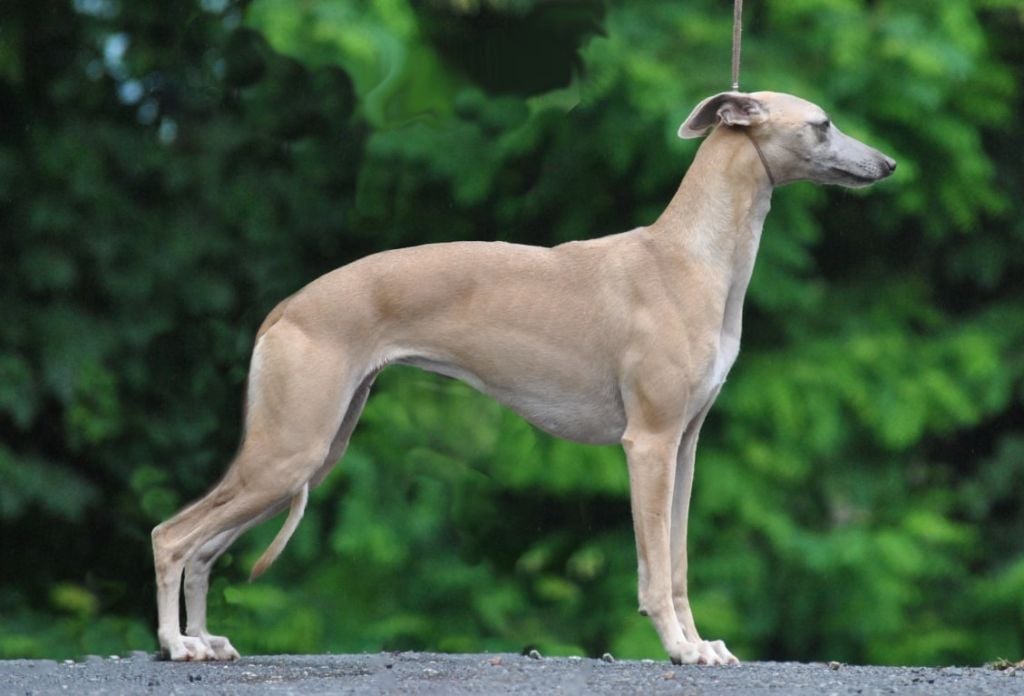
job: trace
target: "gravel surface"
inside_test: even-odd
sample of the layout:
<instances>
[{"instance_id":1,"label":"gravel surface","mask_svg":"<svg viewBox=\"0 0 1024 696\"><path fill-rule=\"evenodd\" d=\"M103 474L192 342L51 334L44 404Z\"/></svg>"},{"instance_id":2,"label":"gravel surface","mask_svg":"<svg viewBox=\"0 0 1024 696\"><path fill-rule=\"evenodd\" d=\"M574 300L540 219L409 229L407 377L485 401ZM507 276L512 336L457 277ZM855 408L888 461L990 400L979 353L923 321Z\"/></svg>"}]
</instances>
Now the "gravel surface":
<instances>
[{"instance_id":1,"label":"gravel surface","mask_svg":"<svg viewBox=\"0 0 1024 696\"><path fill-rule=\"evenodd\" d=\"M1001 671L989 668L862 667L828 663L747 663L732 667L672 666L668 662L529 657L511 654L479 655L451 655L420 653L247 657L235 663L172 663L155 660L151 654L135 653L129 657L90 657L74 663L37 660L0 661L0 694L260 694L663 694L966 694L1024 694L1024 669Z\"/></svg>"}]
</instances>

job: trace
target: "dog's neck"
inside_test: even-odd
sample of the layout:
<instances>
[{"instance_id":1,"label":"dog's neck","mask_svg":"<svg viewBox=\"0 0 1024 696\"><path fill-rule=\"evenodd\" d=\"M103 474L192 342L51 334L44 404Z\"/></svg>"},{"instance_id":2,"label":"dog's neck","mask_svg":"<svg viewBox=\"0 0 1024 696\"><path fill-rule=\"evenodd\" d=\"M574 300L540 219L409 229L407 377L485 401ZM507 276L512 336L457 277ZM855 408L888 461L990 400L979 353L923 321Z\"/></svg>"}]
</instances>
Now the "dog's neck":
<instances>
[{"instance_id":1,"label":"dog's neck","mask_svg":"<svg viewBox=\"0 0 1024 696\"><path fill-rule=\"evenodd\" d=\"M702 144L672 200L651 228L682 247L689 257L730 269L734 281L736 272L748 281L759 244L763 223L769 209L773 187L766 169L750 139L737 129L718 127Z\"/></svg>"}]
</instances>

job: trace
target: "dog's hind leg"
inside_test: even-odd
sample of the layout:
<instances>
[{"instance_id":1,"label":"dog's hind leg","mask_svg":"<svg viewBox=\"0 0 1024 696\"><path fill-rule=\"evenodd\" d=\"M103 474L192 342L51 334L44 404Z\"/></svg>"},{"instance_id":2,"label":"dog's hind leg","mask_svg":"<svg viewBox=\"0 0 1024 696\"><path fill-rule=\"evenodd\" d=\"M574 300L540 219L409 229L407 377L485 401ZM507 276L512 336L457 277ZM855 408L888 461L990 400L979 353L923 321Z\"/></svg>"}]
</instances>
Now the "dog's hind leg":
<instances>
[{"instance_id":1,"label":"dog's hind leg","mask_svg":"<svg viewBox=\"0 0 1024 696\"><path fill-rule=\"evenodd\" d=\"M254 565L249 580L258 578L273 563L284 548L295 529L304 509L309 489L318 485L342 457L346 451L350 438L364 407L377 372L373 372L362 381L350 401L346 413L323 462L309 482L308 487L303 491L301 497L292 498L292 508L284 525L279 533Z\"/></svg>"},{"instance_id":2,"label":"dog's hind leg","mask_svg":"<svg viewBox=\"0 0 1024 696\"><path fill-rule=\"evenodd\" d=\"M152 531L157 585L158 635L162 649L174 660L218 659L218 655L198 637L180 634L179 606L182 571L194 555L205 550L209 560L198 559L193 598L208 586L208 565L225 549L240 528L247 528L270 509L281 507L309 486L310 480L323 468L333 436L339 431L344 414L343 407L353 399L362 370L355 359L345 357L341 350L315 341L298 328L282 320L260 338L253 356L245 438L239 453L223 479L207 495Z\"/></svg>"},{"instance_id":3,"label":"dog's hind leg","mask_svg":"<svg viewBox=\"0 0 1024 696\"><path fill-rule=\"evenodd\" d=\"M238 533L269 508L283 507L295 493L294 481L274 481L272 475L281 470L270 465L279 463L289 469L294 476L312 477L321 462L326 445L316 453L307 450L276 461L261 457L251 459L244 453L235 461L224 480L202 499L153 530L154 559L156 572L160 645L173 660L197 660L218 659L216 652L199 637L181 635L179 621L179 593L183 568L199 553L207 551L208 557L198 559L199 567L194 567L192 597L204 594L208 584L208 566ZM261 463L269 475L251 477L240 475L239 469L253 469L258 472ZM194 611L205 611L205 603L193 600ZM201 619L198 613L194 623Z\"/></svg>"},{"instance_id":4,"label":"dog's hind leg","mask_svg":"<svg viewBox=\"0 0 1024 696\"><path fill-rule=\"evenodd\" d=\"M187 621L186 636L198 637L211 649L218 660L237 659L239 655L226 637L209 634L206 624L207 597L210 572L216 561L244 531L276 515L285 508L286 504L282 502L272 507L250 522L216 536L199 549L185 565L184 576L184 591ZM325 460L310 482L310 487L317 485L343 456L353 431L367 399L375 374L365 379L357 389ZM253 578L262 573L273 559L264 554L253 569ZM270 550L279 550L273 545Z\"/></svg>"},{"instance_id":5,"label":"dog's hind leg","mask_svg":"<svg viewBox=\"0 0 1024 696\"><path fill-rule=\"evenodd\" d=\"M184 593L187 622L185 636L199 638L218 660L231 660L238 659L239 655L226 637L209 634L207 627L207 598L210 572L217 560L232 544L244 532L277 514L286 507L286 503L282 502L273 506L249 522L222 532L205 543L187 562L184 569Z\"/></svg>"},{"instance_id":6,"label":"dog's hind leg","mask_svg":"<svg viewBox=\"0 0 1024 696\"><path fill-rule=\"evenodd\" d=\"M185 636L199 638L218 660L232 660L238 658L238 653L226 637L209 634L207 627L207 596L211 569L217 560L243 532L280 513L287 505L287 501L282 501L249 522L232 529L222 532L204 544L187 562L184 569L184 592L187 621ZM345 416L324 461L309 483L310 488L316 486L342 457L368 397L376 372L363 379L351 400ZM265 570L273 559L265 553L254 567L253 576L257 576ZM269 548L275 558L284 543Z\"/></svg>"},{"instance_id":7,"label":"dog's hind leg","mask_svg":"<svg viewBox=\"0 0 1024 696\"><path fill-rule=\"evenodd\" d=\"M217 660L229 660L238 659L239 654L225 637L211 635L206 628L207 598L210 571L214 563L244 530L244 525L220 533L201 547L186 563L184 569L184 593L187 621L185 636L197 638L205 645Z\"/></svg>"}]
</instances>

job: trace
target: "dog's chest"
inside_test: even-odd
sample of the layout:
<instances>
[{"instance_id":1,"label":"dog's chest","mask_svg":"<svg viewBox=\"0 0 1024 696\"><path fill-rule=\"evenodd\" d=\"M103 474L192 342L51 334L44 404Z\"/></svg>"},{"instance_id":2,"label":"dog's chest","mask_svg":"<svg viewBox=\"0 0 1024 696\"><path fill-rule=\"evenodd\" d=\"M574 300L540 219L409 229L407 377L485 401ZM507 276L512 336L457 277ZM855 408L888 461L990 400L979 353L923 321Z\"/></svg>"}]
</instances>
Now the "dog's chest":
<instances>
[{"instance_id":1,"label":"dog's chest","mask_svg":"<svg viewBox=\"0 0 1024 696\"><path fill-rule=\"evenodd\" d=\"M688 419L700 413L716 395L727 379L730 371L737 359L740 347L739 331L731 329L724 320L715 339L693 340L683 352L689 357L690 373L687 380L685 411ZM700 349L695 349L695 345L701 345Z\"/></svg>"},{"instance_id":2,"label":"dog's chest","mask_svg":"<svg viewBox=\"0 0 1024 696\"><path fill-rule=\"evenodd\" d=\"M719 349L716 354L714 362L708 378L710 389L716 389L724 383L730 371L738 356L740 345L739 339L723 333L719 343Z\"/></svg>"}]
</instances>

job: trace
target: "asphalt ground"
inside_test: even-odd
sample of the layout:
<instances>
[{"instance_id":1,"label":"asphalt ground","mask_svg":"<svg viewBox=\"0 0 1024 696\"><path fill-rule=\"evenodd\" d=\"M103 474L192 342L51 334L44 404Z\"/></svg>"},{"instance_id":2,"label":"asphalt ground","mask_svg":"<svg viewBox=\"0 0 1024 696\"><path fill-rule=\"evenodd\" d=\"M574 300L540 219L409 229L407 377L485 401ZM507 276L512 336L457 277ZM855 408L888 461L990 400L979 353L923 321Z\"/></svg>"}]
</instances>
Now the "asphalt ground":
<instances>
[{"instance_id":1,"label":"asphalt ground","mask_svg":"<svg viewBox=\"0 0 1024 696\"><path fill-rule=\"evenodd\" d=\"M0 661L0 693L24 696L39 694L305 694L694 694L823 694L961 694L1024 695L1024 668L999 670L988 667L885 667L853 666L834 663L786 663L754 662L725 667L673 666L669 662L530 657L512 654L438 654L405 652L355 655L253 656L231 663L173 663L156 660L152 654L135 653L127 657L88 657L81 661L16 660Z\"/></svg>"}]
</instances>

